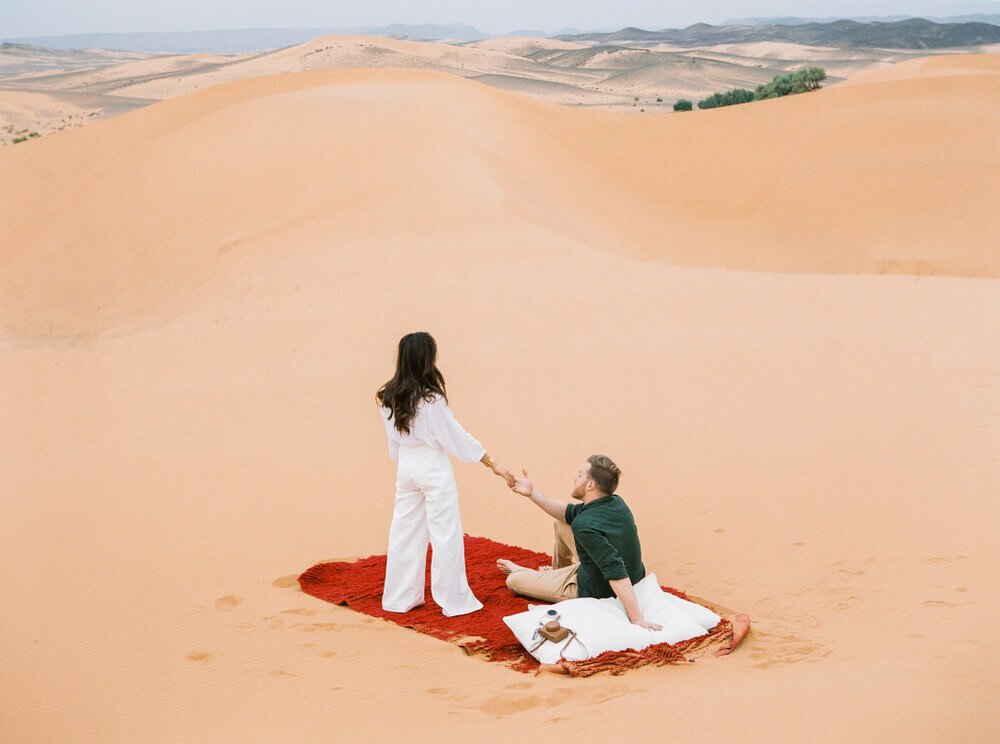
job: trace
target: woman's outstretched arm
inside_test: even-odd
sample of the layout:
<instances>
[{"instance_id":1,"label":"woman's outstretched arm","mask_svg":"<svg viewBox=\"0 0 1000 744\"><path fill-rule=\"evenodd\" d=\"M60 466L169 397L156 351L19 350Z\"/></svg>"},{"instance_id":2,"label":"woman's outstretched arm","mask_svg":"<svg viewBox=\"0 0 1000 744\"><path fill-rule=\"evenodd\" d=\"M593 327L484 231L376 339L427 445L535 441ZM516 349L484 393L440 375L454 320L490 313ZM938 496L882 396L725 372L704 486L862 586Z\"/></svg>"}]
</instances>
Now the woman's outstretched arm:
<instances>
[{"instance_id":1,"label":"woman's outstretched arm","mask_svg":"<svg viewBox=\"0 0 1000 744\"><path fill-rule=\"evenodd\" d=\"M500 465L487 453L484 454L480 461L489 468L497 475L504 478L509 488L512 487L516 480L509 470Z\"/></svg>"},{"instance_id":2,"label":"woman's outstretched arm","mask_svg":"<svg viewBox=\"0 0 1000 744\"><path fill-rule=\"evenodd\" d=\"M431 431L436 441L448 451L464 462L474 462L478 460L488 467L496 474L504 478L509 486L513 484L514 479L507 469L502 467L488 454L482 444L468 433L457 420L447 404L441 397L431 404L429 412Z\"/></svg>"}]
</instances>

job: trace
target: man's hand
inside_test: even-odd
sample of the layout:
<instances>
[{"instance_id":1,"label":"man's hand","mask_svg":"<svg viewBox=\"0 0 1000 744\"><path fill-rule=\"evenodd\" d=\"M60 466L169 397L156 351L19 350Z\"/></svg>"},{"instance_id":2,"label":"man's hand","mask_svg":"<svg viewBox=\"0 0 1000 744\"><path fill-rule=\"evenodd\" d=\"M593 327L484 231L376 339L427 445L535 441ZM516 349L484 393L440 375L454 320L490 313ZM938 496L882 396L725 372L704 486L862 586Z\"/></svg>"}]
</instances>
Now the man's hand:
<instances>
[{"instance_id":1,"label":"man's hand","mask_svg":"<svg viewBox=\"0 0 1000 744\"><path fill-rule=\"evenodd\" d=\"M662 626L644 621L642 617L642 613L630 579L626 577L621 579L609 579L608 581L617 598L621 601L627 616L632 624L651 631L662 631Z\"/></svg>"},{"instance_id":2,"label":"man's hand","mask_svg":"<svg viewBox=\"0 0 1000 744\"><path fill-rule=\"evenodd\" d=\"M653 631L658 631L662 630L662 626L654 623L650 623L640 619L632 623L639 627L647 629Z\"/></svg>"},{"instance_id":3,"label":"man's hand","mask_svg":"<svg viewBox=\"0 0 1000 744\"><path fill-rule=\"evenodd\" d=\"M534 491L533 483L528 476L527 471L522 469L523 478L516 479L510 486L513 491L521 495L529 498L533 495Z\"/></svg>"},{"instance_id":4,"label":"man's hand","mask_svg":"<svg viewBox=\"0 0 1000 744\"><path fill-rule=\"evenodd\" d=\"M540 490L536 489L526 470L522 470L523 477L516 479L511 488L514 492L527 498L553 518L565 524L566 503L546 497Z\"/></svg>"}]
</instances>

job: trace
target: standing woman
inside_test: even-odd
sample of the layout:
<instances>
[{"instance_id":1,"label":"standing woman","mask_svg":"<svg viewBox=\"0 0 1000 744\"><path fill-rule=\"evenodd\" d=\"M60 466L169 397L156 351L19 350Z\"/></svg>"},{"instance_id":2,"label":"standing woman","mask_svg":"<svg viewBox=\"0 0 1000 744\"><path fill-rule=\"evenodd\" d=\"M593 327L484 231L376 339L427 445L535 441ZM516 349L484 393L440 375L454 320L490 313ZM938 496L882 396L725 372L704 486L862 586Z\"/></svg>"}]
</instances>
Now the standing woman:
<instances>
[{"instance_id":1,"label":"standing woman","mask_svg":"<svg viewBox=\"0 0 1000 744\"><path fill-rule=\"evenodd\" d=\"M404 613L424 603L426 554L429 542L432 546L431 595L447 617L475 612L483 606L470 589L466 573L463 532L459 510L457 487L448 452L463 462L481 462L510 484L513 480L509 472L493 461L480 443L463 429L448 407L444 379L437 367L437 346L432 336L424 331L405 335L399 342L395 375L375 393L385 423L390 457L397 465L395 505L390 530L382 607L384 611Z\"/></svg>"}]
</instances>

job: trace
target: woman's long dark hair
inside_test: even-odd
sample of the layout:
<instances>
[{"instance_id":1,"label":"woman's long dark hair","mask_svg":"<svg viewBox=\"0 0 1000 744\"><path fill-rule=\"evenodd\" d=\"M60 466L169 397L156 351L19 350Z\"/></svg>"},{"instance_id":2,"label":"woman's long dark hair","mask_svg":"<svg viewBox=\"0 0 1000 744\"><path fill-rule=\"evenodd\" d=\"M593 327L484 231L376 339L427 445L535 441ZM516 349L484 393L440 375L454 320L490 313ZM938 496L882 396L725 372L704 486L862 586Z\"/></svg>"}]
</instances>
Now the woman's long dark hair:
<instances>
[{"instance_id":1,"label":"woman's long dark hair","mask_svg":"<svg viewBox=\"0 0 1000 744\"><path fill-rule=\"evenodd\" d=\"M420 400L432 400L436 394L447 400L444 377L436 366L437 346L433 337L425 332L414 332L404 336L399 340L395 375L376 392L376 399L381 406L390 409L389 419L394 419L395 428L402 433L408 434Z\"/></svg>"}]
</instances>

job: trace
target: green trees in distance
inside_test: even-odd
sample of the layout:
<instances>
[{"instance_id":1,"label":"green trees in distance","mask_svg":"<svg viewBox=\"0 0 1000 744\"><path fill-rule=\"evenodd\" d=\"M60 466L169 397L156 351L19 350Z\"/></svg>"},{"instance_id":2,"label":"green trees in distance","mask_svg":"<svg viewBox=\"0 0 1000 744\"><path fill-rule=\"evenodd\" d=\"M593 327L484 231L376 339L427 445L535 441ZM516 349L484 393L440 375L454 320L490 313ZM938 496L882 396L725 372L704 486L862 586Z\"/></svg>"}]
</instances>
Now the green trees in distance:
<instances>
[{"instance_id":1,"label":"green trees in distance","mask_svg":"<svg viewBox=\"0 0 1000 744\"><path fill-rule=\"evenodd\" d=\"M790 73L775 76L769 83L760 85L753 91L738 89L716 93L698 102L699 109L706 109L737 104L800 93L818 89L822 81L826 79L826 72L820 67L810 67ZM675 106L675 110L689 110L676 108L680 101Z\"/></svg>"},{"instance_id":2,"label":"green trees in distance","mask_svg":"<svg viewBox=\"0 0 1000 744\"><path fill-rule=\"evenodd\" d=\"M705 109L726 106L749 102L755 100L755 92L745 89L735 89L728 91L715 93L708 97L698 102L699 109Z\"/></svg>"},{"instance_id":3,"label":"green trees in distance","mask_svg":"<svg viewBox=\"0 0 1000 744\"><path fill-rule=\"evenodd\" d=\"M691 101L687 99L680 99L674 103L673 108L674 111L692 111L693 105Z\"/></svg>"},{"instance_id":4,"label":"green trees in distance","mask_svg":"<svg viewBox=\"0 0 1000 744\"><path fill-rule=\"evenodd\" d=\"M775 76L771 82L758 86L756 90L756 99L760 100L805 92L818 89L822 81L826 79L826 73L822 68L810 67L791 73Z\"/></svg>"}]
</instances>

